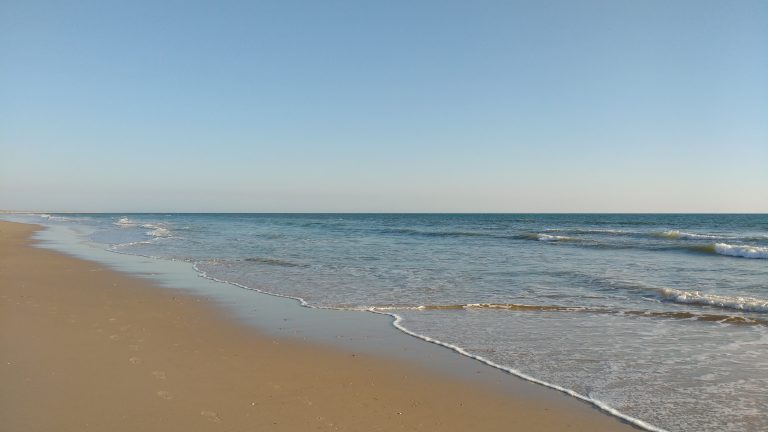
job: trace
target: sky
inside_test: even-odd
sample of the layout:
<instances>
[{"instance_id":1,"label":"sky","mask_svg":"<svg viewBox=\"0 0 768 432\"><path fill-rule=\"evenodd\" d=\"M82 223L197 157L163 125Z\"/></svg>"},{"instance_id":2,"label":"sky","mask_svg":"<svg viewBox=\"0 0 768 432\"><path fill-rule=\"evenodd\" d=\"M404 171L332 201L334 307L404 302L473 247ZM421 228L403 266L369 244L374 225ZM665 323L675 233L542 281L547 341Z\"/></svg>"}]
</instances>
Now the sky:
<instances>
[{"instance_id":1,"label":"sky","mask_svg":"<svg viewBox=\"0 0 768 432\"><path fill-rule=\"evenodd\" d=\"M442 1L72 1L0 0L0 209L53 211L274 212L768 212L768 2L760 0Z\"/></svg>"}]
</instances>

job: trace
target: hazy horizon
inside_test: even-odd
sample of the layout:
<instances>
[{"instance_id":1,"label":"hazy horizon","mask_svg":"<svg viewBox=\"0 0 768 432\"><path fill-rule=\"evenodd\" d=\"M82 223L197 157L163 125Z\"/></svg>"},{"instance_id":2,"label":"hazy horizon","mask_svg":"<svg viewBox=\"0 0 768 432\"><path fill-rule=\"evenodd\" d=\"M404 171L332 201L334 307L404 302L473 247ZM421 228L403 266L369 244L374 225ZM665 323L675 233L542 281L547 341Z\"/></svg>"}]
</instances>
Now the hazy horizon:
<instances>
[{"instance_id":1,"label":"hazy horizon","mask_svg":"<svg viewBox=\"0 0 768 432\"><path fill-rule=\"evenodd\" d=\"M331 215L335 214L348 215L426 215L527 215L567 215L571 214L576 215L762 215L768 213L758 212L731 213L725 212L636 212L632 213L616 212L350 212L274 212L270 211L256 212L222 212L202 211L198 212L190 211L183 212L163 211L86 211L64 210L12 210L0 209L0 214L39 215L61 214L126 215L151 215L174 214L182 215L209 214L235 215L240 214L267 215Z\"/></svg>"},{"instance_id":2,"label":"hazy horizon","mask_svg":"<svg viewBox=\"0 0 768 432\"><path fill-rule=\"evenodd\" d=\"M5 1L0 7L0 209L33 211L135 212L442 213L768 213L768 3L759 1L685 1L417 2L362 3L358 2L134 2L123 4L93 2Z\"/></svg>"}]
</instances>

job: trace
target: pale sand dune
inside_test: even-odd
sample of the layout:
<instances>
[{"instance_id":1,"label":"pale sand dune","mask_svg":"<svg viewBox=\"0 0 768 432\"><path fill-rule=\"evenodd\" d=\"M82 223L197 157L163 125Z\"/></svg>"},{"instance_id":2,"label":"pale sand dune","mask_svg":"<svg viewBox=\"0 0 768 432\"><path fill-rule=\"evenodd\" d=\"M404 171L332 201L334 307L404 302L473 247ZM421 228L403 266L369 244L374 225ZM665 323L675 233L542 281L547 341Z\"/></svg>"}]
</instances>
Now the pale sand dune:
<instances>
[{"instance_id":1,"label":"pale sand dune","mask_svg":"<svg viewBox=\"0 0 768 432\"><path fill-rule=\"evenodd\" d=\"M149 282L104 269L95 264L30 246L27 238L35 227L0 221L0 430L11 432L58 431L299 431L322 430L372 431L457 431L480 430L529 431L618 431L635 429L582 404L543 404L540 400L496 394L486 388L455 382L405 364L311 345L272 339L225 317L218 308L199 298L152 286Z\"/></svg>"}]
</instances>

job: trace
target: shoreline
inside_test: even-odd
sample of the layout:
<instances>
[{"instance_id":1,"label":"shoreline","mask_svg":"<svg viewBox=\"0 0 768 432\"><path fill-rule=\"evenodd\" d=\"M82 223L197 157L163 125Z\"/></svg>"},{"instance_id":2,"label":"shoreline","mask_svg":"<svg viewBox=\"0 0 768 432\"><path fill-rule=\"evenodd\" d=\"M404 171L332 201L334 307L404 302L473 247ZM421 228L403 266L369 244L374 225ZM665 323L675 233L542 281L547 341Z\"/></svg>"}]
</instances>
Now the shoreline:
<instances>
[{"instance_id":1,"label":"shoreline","mask_svg":"<svg viewBox=\"0 0 768 432\"><path fill-rule=\"evenodd\" d=\"M425 367L365 353L351 354L342 349L271 335L226 315L223 308L203 296L159 286L153 282L46 249L30 246L34 226L0 221L2 297L2 380L8 384L1 393L0 411L10 430L83 430L86 426L98 430L134 430L138 428L237 430L262 426L275 430L337 429L396 430L511 430L638 430L575 399L564 404L565 395L547 400L525 394L514 395L450 378ZM51 413L42 419L39 412Z\"/></svg>"}]
</instances>

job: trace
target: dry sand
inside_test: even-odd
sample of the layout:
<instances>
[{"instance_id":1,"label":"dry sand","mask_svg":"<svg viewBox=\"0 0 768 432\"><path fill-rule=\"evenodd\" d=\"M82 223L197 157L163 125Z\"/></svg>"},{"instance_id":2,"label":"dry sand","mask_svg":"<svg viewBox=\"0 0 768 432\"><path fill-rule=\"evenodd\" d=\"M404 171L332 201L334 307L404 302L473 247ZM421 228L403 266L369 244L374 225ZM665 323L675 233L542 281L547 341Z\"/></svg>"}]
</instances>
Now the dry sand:
<instances>
[{"instance_id":1,"label":"dry sand","mask_svg":"<svg viewBox=\"0 0 768 432\"><path fill-rule=\"evenodd\" d=\"M37 227L0 221L0 430L7 432L64 431L308 431L313 430L384 431L614 431L637 430L584 404L546 404L519 396L502 395L485 388L451 380L406 364L299 342L273 339L227 317L220 308L196 297L153 286L151 282L115 272L97 264L31 246L28 237Z\"/></svg>"}]
</instances>

